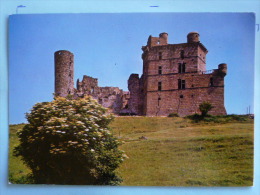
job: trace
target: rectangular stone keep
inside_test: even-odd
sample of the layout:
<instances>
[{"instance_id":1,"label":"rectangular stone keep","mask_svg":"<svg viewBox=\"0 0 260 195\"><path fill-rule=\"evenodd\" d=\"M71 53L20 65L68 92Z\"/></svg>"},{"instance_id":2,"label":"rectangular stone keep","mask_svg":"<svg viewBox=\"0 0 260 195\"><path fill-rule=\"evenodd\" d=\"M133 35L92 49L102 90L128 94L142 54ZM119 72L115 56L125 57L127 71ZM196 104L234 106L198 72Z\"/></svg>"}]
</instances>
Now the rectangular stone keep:
<instances>
[{"instance_id":1,"label":"rectangular stone keep","mask_svg":"<svg viewBox=\"0 0 260 195\"><path fill-rule=\"evenodd\" d=\"M143 60L143 73L138 83L138 77L134 80L130 77L128 81L129 85L130 97L129 101L131 104L130 108L140 108L138 109L133 109L137 114L141 114L149 116L166 116L172 113L177 113L181 116L191 115L189 114L199 113L199 105L205 101L209 102L215 107L208 113L214 115L225 115L226 111L224 105L224 77L226 72L219 69L208 71L206 71L206 55L208 51L205 47L199 40L199 33L193 32L187 35L188 42L179 44L170 44L160 43L160 37L154 37L150 36L148 40L147 45L142 47L143 52L142 56ZM168 33L164 34L164 38L167 39Z\"/></svg>"}]
</instances>

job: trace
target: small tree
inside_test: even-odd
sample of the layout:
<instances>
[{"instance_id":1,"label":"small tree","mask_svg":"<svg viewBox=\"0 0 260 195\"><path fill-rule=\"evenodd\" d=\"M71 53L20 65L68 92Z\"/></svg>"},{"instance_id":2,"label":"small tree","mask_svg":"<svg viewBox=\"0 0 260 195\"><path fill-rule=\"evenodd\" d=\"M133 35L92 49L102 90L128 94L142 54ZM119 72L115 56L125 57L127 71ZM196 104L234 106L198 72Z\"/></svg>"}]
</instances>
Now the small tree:
<instances>
[{"instance_id":1,"label":"small tree","mask_svg":"<svg viewBox=\"0 0 260 195\"><path fill-rule=\"evenodd\" d=\"M120 142L112 135L108 125L112 120L113 116L105 113L107 110L90 97L86 97L82 99L74 100L58 97L51 102L37 103L33 108L30 113L26 115L29 123L25 125L23 129L18 133L20 145L15 148L14 153L15 156L21 156L26 165L31 169L32 173L31 177L36 184L76 184L80 185L84 184L97 185L117 185L123 180L116 174L116 170L126 157L123 151L118 149Z\"/></svg>"},{"instance_id":2,"label":"small tree","mask_svg":"<svg viewBox=\"0 0 260 195\"><path fill-rule=\"evenodd\" d=\"M212 104L208 102L204 102L200 104L199 107L199 108L201 112L201 116L204 117L206 116L209 111L213 108L215 108L211 105Z\"/></svg>"}]
</instances>

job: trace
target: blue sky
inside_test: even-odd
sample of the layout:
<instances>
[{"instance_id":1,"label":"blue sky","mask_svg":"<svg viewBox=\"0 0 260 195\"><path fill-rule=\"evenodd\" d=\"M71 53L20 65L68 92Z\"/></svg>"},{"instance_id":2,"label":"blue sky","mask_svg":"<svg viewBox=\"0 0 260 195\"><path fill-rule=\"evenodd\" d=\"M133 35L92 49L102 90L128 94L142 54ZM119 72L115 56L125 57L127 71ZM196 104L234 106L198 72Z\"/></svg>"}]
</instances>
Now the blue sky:
<instances>
[{"instance_id":1,"label":"blue sky","mask_svg":"<svg viewBox=\"0 0 260 195\"><path fill-rule=\"evenodd\" d=\"M249 105L253 113L254 56L255 16L250 13L155 13L132 14L37 14L11 15L9 20L9 119L11 124L25 122L25 113L29 111L36 102L50 101L53 99L54 85L54 52L58 50L68 50L74 53L74 63L75 69L74 82L78 78L82 79L83 75L88 75L99 79L99 86L117 86L127 91L127 80L131 73L142 73L141 46L146 45L149 35L157 36L162 32L167 32L169 36L169 43L173 44L186 42L186 37L189 32L196 31L200 33L200 40L209 51L207 55L207 70L216 69L219 63L228 63L228 74L225 78L225 106L229 114L245 114Z\"/></svg>"}]
</instances>

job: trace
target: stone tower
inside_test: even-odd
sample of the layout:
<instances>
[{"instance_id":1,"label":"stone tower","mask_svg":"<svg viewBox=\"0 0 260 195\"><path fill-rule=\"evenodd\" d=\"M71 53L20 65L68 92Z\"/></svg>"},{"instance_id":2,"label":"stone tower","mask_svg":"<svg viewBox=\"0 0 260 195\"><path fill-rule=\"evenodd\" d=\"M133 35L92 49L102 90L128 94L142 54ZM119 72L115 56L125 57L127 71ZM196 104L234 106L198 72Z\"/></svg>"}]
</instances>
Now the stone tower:
<instances>
[{"instance_id":1,"label":"stone tower","mask_svg":"<svg viewBox=\"0 0 260 195\"><path fill-rule=\"evenodd\" d=\"M169 44L168 41L168 33L160 33L158 37L149 36L147 43L147 45L142 47L143 52L142 56L143 62L143 73L139 80L139 75L131 75L128 81L128 86L130 93L129 106L131 110L137 114L141 113L147 116L166 116L172 113L178 113L179 116L184 116L196 113L200 113L199 106L204 101L210 102L214 107L209 114L216 115L225 115L226 113L224 102L224 78L227 72L227 64L220 64L217 69L206 71L206 55L208 51L204 45L200 41L200 35L196 32L190 32L187 36L187 43ZM135 108L141 108L141 111Z\"/></svg>"},{"instance_id":2,"label":"stone tower","mask_svg":"<svg viewBox=\"0 0 260 195\"><path fill-rule=\"evenodd\" d=\"M73 95L74 93L74 57L73 53L70 52L65 50L59 50L61 51L56 51L54 55L55 61L55 96L58 96L65 97L70 94Z\"/></svg>"}]
</instances>

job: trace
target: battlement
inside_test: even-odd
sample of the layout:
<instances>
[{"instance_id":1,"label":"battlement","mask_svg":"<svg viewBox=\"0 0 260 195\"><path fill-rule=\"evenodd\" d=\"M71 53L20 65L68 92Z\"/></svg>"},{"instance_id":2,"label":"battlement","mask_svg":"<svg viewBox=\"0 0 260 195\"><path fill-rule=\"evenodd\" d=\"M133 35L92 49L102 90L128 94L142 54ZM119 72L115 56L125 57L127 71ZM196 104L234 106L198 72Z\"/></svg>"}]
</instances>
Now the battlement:
<instances>
[{"instance_id":1,"label":"battlement","mask_svg":"<svg viewBox=\"0 0 260 195\"><path fill-rule=\"evenodd\" d=\"M159 34L159 37L153 37L150 35L148 39L147 44L146 46L149 47L159 46L164 45L168 45L168 33L164 32ZM200 36L198 32L190 32L189 34L188 32L187 39L187 43L200 43Z\"/></svg>"},{"instance_id":2,"label":"battlement","mask_svg":"<svg viewBox=\"0 0 260 195\"><path fill-rule=\"evenodd\" d=\"M153 37L150 35L147 42L147 46L152 47L152 46L163 45L167 45L168 43L168 33L162 32L164 33L160 33L159 37Z\"/></svg>"}]
</instances>

